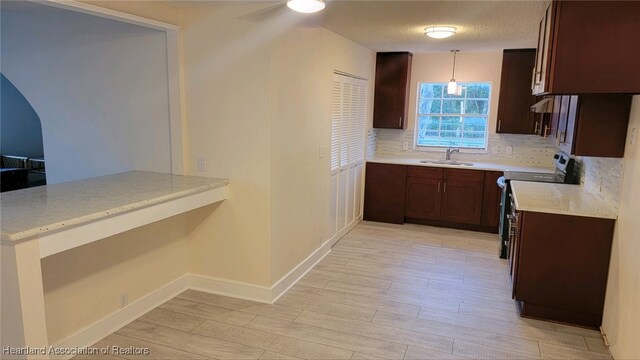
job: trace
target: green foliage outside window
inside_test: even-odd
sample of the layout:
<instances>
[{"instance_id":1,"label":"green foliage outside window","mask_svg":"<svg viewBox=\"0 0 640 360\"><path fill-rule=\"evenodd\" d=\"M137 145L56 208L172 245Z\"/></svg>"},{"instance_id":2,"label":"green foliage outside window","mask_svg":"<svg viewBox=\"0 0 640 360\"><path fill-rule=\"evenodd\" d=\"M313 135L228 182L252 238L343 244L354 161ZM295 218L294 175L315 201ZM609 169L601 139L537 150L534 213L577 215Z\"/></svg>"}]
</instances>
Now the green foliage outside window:
<instances>
[{"instance_id":1,"label":"green foliage outside window","mask_svg":"<svg viewBox=\"0 0 640 360\"><path fill-rule=\"evenodd\" d=\"M462 87L462 94L447 95L447 83L420 83L419 88L418 119L417 127L418 131L416 139L417 146L436 147L456 147L478 149L486 149L486 137L491 87L491 83L459 83Z\"/></svg>"}]
</instances>

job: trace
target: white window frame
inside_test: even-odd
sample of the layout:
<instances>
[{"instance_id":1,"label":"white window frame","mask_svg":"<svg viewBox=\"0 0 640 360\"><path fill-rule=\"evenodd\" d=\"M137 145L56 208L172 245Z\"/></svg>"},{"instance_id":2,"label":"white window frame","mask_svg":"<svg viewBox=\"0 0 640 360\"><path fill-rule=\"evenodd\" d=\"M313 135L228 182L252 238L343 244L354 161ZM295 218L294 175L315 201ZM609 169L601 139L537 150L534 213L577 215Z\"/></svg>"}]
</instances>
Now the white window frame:
<instances>
[{"instance_id":1,"label":"white window frame","mask_svg":"<svg viewBox=\"0 0 640 360\"><path fill-rule=\"evenodd\" d=\"M422 81L417 83L416 92L416 104L414 129L413 150L425 152L446 152L449 147L439 146L430 146L418 145L419 123L419 117L427 114L420 114L419 110L420 104L420 88L421 84L443 84L446 90L447 82L438 82ZM461 82L465 84L470 83L482 83L489 84L490 88L489 90L488 105L486 117L487 120L484 140L485 144L485 148L474 148L460 147L460 152L465 153L479 153L484 154L488 153L489 143L489 127L491 111L491 104L493 93L493 81L469 81L467 82ZM457 117L458 114L451 114Z\"/></svg>"}]
</instances>

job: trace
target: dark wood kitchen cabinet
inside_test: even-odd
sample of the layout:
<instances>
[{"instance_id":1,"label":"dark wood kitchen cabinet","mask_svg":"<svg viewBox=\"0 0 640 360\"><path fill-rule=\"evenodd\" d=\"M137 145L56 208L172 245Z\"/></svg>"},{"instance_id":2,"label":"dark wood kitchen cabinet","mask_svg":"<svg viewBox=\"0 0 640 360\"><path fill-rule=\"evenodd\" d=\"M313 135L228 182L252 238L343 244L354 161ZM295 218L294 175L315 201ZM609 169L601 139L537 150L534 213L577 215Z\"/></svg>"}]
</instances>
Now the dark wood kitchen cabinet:
<instances>
[{"instance_id":1,"label":"dark wood kitchen cabinet","mask_svg":"<svg viewBox=\"0 0 640 360\"><path fill-rule=\"evenodd\" d=\"M503 176L504 172L492 171L484 171L484 186L482 206L483 206L481 224L490 227L498 227L500 223L500 215L502 195L502 189L497 186L497 181L499 177Z\"/></svg>"},{"instance_id":2,"label":"dark wood kitchen cabinet","mask_svg":"<svg viewBox=\"0 0 640 360\"><path fill-rule=\"evenodd\" d=\"M640 33L640 22L637 18L640 11L640 1L578 1L554 0L547 9L539 25L539 37L533 81L533 94L551 94L640 93L640 76L637 76L637 60L640 56L640 37L632 35Z\"/></svg>"},{"instance_id":3,"label":"dark wood kitchen cabinet","mask_svg":"<svg viewBox=\"0 0 640 360\"><path fill-rule=\"evenodd\" d=\"M612 239L615 220L587 217L531 212L519 212L517 216L518 225L514 241L512 265L513 294L522 316L550 320L596 328L601 324L608 273Z\"/></svg>"},{"instance_id":4,"label":"dark wood kitchen cabinet","mask_svg":"<svg viewBox=\"0 0 640 360\"><path fill-rule=\"evenodd\" d=\"M374 98L373 128L402 129L407 129L407 124L412 58L412 54L408 52L386 52L382 53L377 53Z\"/></svg>"},{"instance_id":5,"label":"dark wood kitchen cabinet","mask_svg":"<svg viewBox=\"0 0 640 360\"><path fill-rule=\"evenodd\" d=\"M437 168L409 166L407 170L406 187L405 212L404 216L409 218L432 219L439 219L442 199L443 173L443 168Z\"/></svg>"},{"instance_id":6,"label":"dark wood kitchen cabinet","mask_svg":"<svg viewBox=\"0 0 640 360\"><path fill-rule=\"evenodd\" d=\"M556 105L551 116L551 135L555 137L556 145L563 151L569 154L579 156L606 157L623 157L626 141L626 137L632 99L631 95L617 94L588 94L584 95L564 95L555 97Z\"/></svg>"},{"instance_id":7,"label":"dark wood kitchen cabinet","mask_svg":"<svg viewBox=\"0 0 640 360\"><path fill-rule=\"evenodd\" d=\"M364 208L363 219L365 220L400 224L404 223L406 177L407 171L407 166L403 165L376 163L368 162L366 166L365 189Z\"/></svg>"},{"instance_id":8,"label":"dark wood kitchen cabinet","mask_svg":"<svg viewBox=\"0 0 640 360\"><path fill-rule=\"evenodd\" d=\"M410 222L425 223L435 225L451 225L455 224L472 225L481 225L483 205L484 183L484 171L460 169L438 168L415 166L408 166L405 207L405 221Z\"/></svg>"},{"instance_id":9,"label":"dark wood kitchen cabinet","mask_svg":"<svg viewBox=\"0 0 640 360\"><path fill-rule=\"evenodd\" d=\"M535 64L536 49L508 49L503 51L503 55L499 97L497 116L497 133L520 134L532 134L540 129L534 126L535 114L530 111L530 106L536 102L536 98L531 93L531 74Z\"/></svg>"},{"instance_id":10,"label":"dark wood kitchen cabinet","mask_svg":"<svg viewBox=\"0 0 640 360\"><path fill-rule=\"evenodd\" d=\"M459 169L445 169L444 176L442 200L441 213L441 220L454 223L480 225L481 221L484 184L484 172L482 171Z\"/></svg>"}]
</instances>

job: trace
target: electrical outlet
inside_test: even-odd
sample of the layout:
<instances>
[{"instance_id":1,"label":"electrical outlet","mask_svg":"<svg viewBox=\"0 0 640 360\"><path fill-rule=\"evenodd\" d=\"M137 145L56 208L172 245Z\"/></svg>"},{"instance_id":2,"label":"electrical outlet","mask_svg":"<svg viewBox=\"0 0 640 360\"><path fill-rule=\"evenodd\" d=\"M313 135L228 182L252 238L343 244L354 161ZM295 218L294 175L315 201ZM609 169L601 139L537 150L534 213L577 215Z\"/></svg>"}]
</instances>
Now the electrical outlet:
<instances>
[{"instance_id":1,"label":"electrical outlet","mask_svg":"<svg viewBox=\"0 0 640 360\"><path fill-rule=\"evenodd\" d=\"M197 163L197 171L201 173L207 172L206 171L206 162L204 158L202 157L197 157L196 161Z\"/></svg>"},{"instance_id":2,"label":"electrical outlet","mask_svg":"<svg viewBox=\"0 0 640 360\"><path fill-rule=\"evenodd\" d=\"M635 145L636 140L637 128L636 129L635 127L631 129L629 139L630 137L629 142L631 146Z\"/></svg>"},{"instance_id":3,"label":"electrical outlet","mask_svg":"<svg viewBox=\"0 0 640 360\"><path fill-rule=\"evenodd\" d=\"M409 150L409 143L407 142L403 142L402 145L402 150L405 151Z\"/></svg>"},{"instance_id":4,"label":"electrical outlet","mask_svg":"<svg viewBox=\"0 0 640 360\"><path fill-rule=\"evenodd\" d=\"M120 308L121 308L125 307L128 303L128 292L126 291L122 291L120 294Z\"/></svg>"}]
</instances>

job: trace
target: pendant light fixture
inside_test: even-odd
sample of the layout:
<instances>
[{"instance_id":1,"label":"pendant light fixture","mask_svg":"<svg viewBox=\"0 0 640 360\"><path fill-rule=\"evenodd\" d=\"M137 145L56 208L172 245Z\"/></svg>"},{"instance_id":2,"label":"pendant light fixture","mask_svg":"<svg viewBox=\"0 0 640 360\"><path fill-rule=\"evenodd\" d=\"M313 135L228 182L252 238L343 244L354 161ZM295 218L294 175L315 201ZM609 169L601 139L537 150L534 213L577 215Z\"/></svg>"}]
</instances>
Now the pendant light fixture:
<instances>
[{"instance_id":1,"label":"pendant light fixture","mask_svg":"<svg viewBox=\"0 0 640 360\"><path fill-rule=\"evenodd\" d=\"M320 11L325 8L325 2L322 0L287 0L287 6L291 9L297 12L304 13L312 13Z\"/></svg>"},{"instance_id":2,"label":"pendant light fixture","mask_svg":"<svg viewBox=\"0 0 640 360\"><path fill-rule=\"evenodd\" d=\"M462 86L458 86L458 85L455 79L455 72L456 58L456 54L461 50L450 50L453 54L453 64L452 77L448 84L447 89L447 94L452 95L461 95Z\"/></svg>"}]
</instances>

